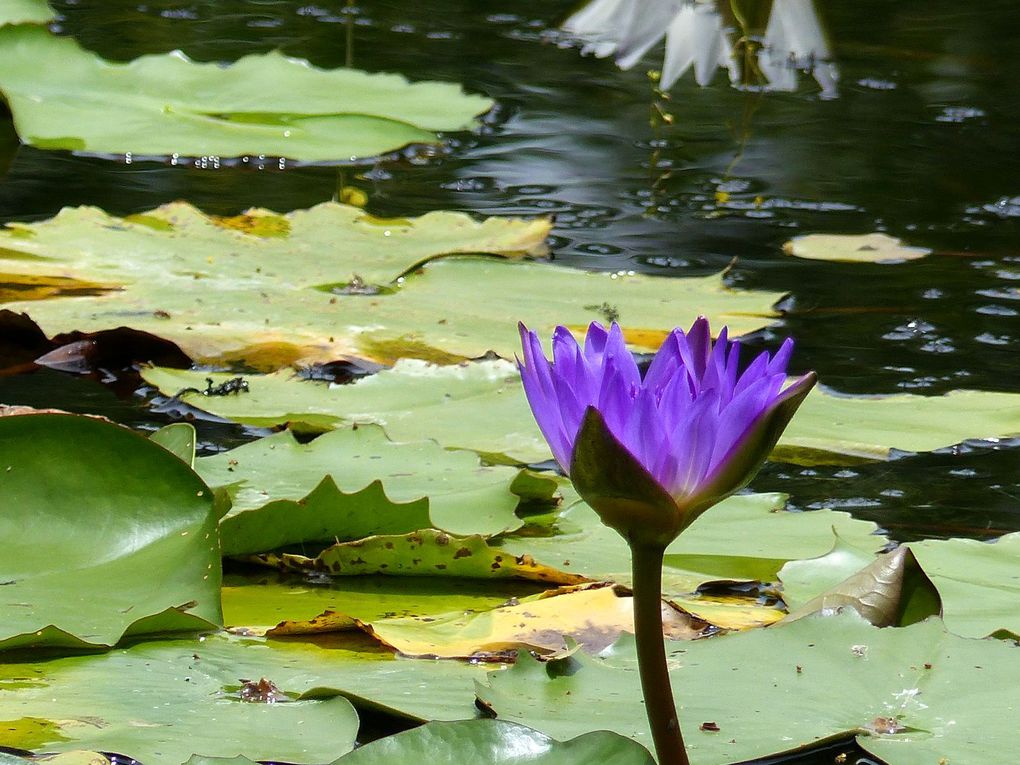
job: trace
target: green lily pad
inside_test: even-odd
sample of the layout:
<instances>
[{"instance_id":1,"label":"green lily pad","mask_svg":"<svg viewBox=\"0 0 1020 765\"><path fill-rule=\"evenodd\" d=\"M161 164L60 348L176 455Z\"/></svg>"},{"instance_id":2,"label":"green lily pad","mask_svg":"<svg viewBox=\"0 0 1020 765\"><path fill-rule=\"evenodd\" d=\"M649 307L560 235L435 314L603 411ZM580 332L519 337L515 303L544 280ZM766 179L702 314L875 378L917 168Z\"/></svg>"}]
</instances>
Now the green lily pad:
<instances>
[{"instance_id":1,"label":"green lily pad","mask_svg":"<svg viewBox=\"0 0 1020 765\"><path fill-rule=\"evenodd\" d=\"M584 765L597 760L605 765L654 765L654 760L646 749L628 739L603 731L595 731L565 742L559 742L524 726L497 720L467 720L452 722L432 722L402 733L380 739L345 755L331 765L404 765L409 762L450 763L484 763L498 765ZM224 759L195 757L186 765L257 765L246 758Z\"/></svg>"},{"instance_id":2,"label":"green lily pad","mask_svg":"<svg viewBox=\"0 0 1020 765\"><path fill-rule=\"evenodd\" d=\"M412 579L377 576L340 577L325 583L287 577L259 570L240 574L226 574L222 593L224 622L227 626L261 629L287 624L293 633L314 631L311 623L326 612L346 618L348 629L356 629L354 619L370 622L389 617L426 617L451 611L468 612L486 611L504 604L510 599L530 595L543 588L527 583L504 580L489 581L447 577L421 577Z\"/></svg>"},{"instance_id":3,"label":"green lily pad","mask_svg":"<svg viewBox=\"0 0 1020 765\"><path fill-rule=\"evenodd\" d=\"M180 395L188 404L236 422L265 427L286 423L308 430L326 430L348 422L372 422L382 425L391 438L404 441L431 438L448 447L463 448L532 464L552 457L534 422L516 369L508 362L490 360L443 367L405 358L391 368L344 386L303 379L290 370L245 377L251 393L237 396L206 396L194 391ZM1019 394L961 390L943 396L929 397L907 394L861 397L842 396L815 389L808 396L770 457L774 460L841 463L858 460L888 459L893 450L920 452L950 446L966 439L1005 437L1020 433ZM188 388L204 389L206 377L219 384L231 376L164 368L143 369L143 378L169 396Z\"/></svg>"},{"instance_id":4,"label":"green lily pad","mask_svg":"<svg viewBox=\"0 0 1020 765\"><path fill-rule=\"evenodd\" d=\"M365 639L352 644L349 639L330 641L273 640L217 634L201 638L142 643L102 654L4 663L0 686L0 721L33 718L54 724L50 739L35 746L51 753L87 748L130 754L141 761L177 765L195 754L300 763L327 763L352 747L359 721L346 696L361 706L410 721L470 719L477 716L472 684L492 668L451 661L400 660ZM242 679L271 681L288 700L273 704L241 702L239 695ZM21 684L14 692L6 692L6 679ZM5 736L4 745L19 746L19 741Z\"/></svg>"},{"instance_id":5,"label":"green lily pad","mask_svg":"<svg viewBox=\"0 0 1020 765\"><path fill-rule=\"evenodd\" d=\"M8 25L33 23L38 24L45 24L54 20L54 13L45 0L5 0L0 9L0 26Z\"/></svg>"},{"instance_id":6,"label":"green lily pad","mask_svg":"<svg viewBox=\"0 0 1020 765\"><path fill-rule=\"evenodd\" d=\"M121 427L99 419L66 415L30 415L0 418L0 536L4 541L4 554L0 560L0 649L41 645L84 647L115 645L123 636L209 628L220 623L220 554L211 492L186 464L150 440Z\"/></svg>"},{"instance_id":7,"label":"green lily pad","mask_svg":"<svg viewBox=\"0 0 1020 765\"><path fill-rule=\"evenodd\" d=\"M595 731L561 743L524 726L496 720L472 720L455 722L436 722L375 741L341 758L335 765L404 765L410 762L449 763L488 763L498 765L586 765L595 761L605 765L654 765L654 760L646 749L623 737L604 731Z\"/></svg>"},{"instance_id":8,"label":"green lily pad","mask_svg":"<svg viewBox=\"0 0 1020 765\"><path fill-rule=\"evenodd\" d=\"M785 621L792 621L817 612L829 613L839 609L852 608L877 627L905 626L942 613L942 605L938 591L918 563L912 551L906 547L899 547L872 560L869 564L790 613Z\"/></svg>"},{"instance_id":9,"label":"green lily pad","mask_svg":"<svg viewBox=\"0 0 1020 765\"><path fill-rule=\"evenodd\" d=\"M945 624L950 631L969 638L990 636L1020 638L1020 551L1020 533L1012 533L990 543L964 539L930 540L908 544L922 567L938 589L943 601Z\"/></svg>"},{"instance_id":10,"label":"green lily pad","mask_svg":"<svg viewBox=\"0 0 1020 765\"><path fill-rule=\"evenodd\" d=\"M477 124L476 117L494 106L488 98L464 94L458 85L435 82L410 83L398 74L373 74L351 69L323 70L277 53L247 56L230 65L194 62L179 52L144 56L126 64L109 62L78 46L72 38L56 37L33 25L0 27L0 89L10 106L21 141L42 148L113 154L213 156L269 155L309 161L347 161L391 152L412 143L439 143L436 131L468 130Z\"/></svg>"},{"instance_id":11,"label":"green lily pad","mask_svg":"<svg viewBox=\"0 0 1020 765\"><path fill-rule=\"evenodd\" d=\"M781 439L771 458L794 461L812 461L820 451L836 457L822 456L821 460L839 462L840 456L850 459L888 459L892 451L922 452L950 446L967 439L1003 438L1020 434L1020 394L965 390L957 390L942 396L927 396L900 394L862 397L841 396L816 388L808 396Z\"/></svg>"},{"instance_id":12,"label":"green lily pad","mask_svg":"<svg viewBox=\"0 0 1020 765\"><path fill-rule=\"evenodd\" d=\"M691 642L670 644L671 678L678 697L679 716L691 759L701 765L723 764L794 750L837 736L855 735L860 746L892 765L999 761L1015 736L1016 685L1020 680L1020 648L1000 642L971 640L949 634L937 619L902 628L876 629L850 610L838 616L806 618L784 626ZM624 639L598 659L579 653L543 664L523 654L511 670L493 674L476 688L480 700L503 720L521 722L560 739L595 728L604 728L648 743L632 641Z\"/></svg>"},{"instance_id":13,"label":"green lily pad","mask_svg":"<svg viewBox=\"0 0 1020 765\"><path fill-rule=\"evenodd\" d=\"M290 431L283 431L217 455L196 459L196 470L212 487L221 487L229 493L233 506L220 525L224 552L231 555L267 551L295 543L339 539L352 540L376 534L399 534L435 526L457 533L494 534L521 526L523 522L513 513L520 499L509 489L520 471L506 466L483 466L473 453L446 451L433 442L391 443L379 427L369 425L327 433L306 444L299 443Z\"/></svg>"},{"instance_id":14,"label":"green lily pad","mask_svg":"<svg viewBox=\"0 0 1020 765\"><path fill-rule=\"evenodd\" d=\"M930 249L906 245L899 239L883 233L871 233L861 235L811 234L796 237L784 244L783 249L786 254L808 259L858 263L895 263L922 258L931 253Z\"/></svg>"},{"instance_id":15,"label":"green lily pad","mask_svg":"<svg viewBox=\"0 0 1020 765\"><path fill-rule=\"evenodd\" d=\"M302 430L328 430L346 423L374 423L382 426L391 438L398 441L434 440L448 448L460 448L530 464L551 459L550 451L530 412L515 365L505 360L489 360L442 366L413 359L401 359L392 367L342 386L304 379L285 369L266 375L245 375L250 391L243 396L206 396L190 391L179 398L191 405L230 420L260 427L269 427L284 423ZM204 387L207 377L219 384L232 376L158 367L142 369L143 378L169 396L184 389Z\"/></svg>"},{"instance_id":16,"label":"green lily pad","mask_svg":"<svg viewBox=\"0 0 1020 765\"><path fill-rule=\"evenodd\" d=\"M1015 567L1020 553L1020 533L1006 535L992 542L958 539L915 542L906 544L936 589L942 603L942 615L947 629L963 637L1020 637L1020 576ZM874 561L873 551L859 548L838 537L831 552L818 558L794 561L786 564L780 573L784 599L793 610L833 587L843 579Z\"/></svg>"},{"instance_id":17,"label":"green lily pad","mask_svg":"<svg viewBox=\"0 0 1020 765\"><path fill-rule=\"evenodd\" d=\"M13 693L0 694L0 719L34 718L51 722L55 728L52 739L32 746L51 752L88 748L127 754L143 762L176 764L185 762L193 753L214 756L245 756L296 763L319 763L329 761L352 748L360 721L349 701L337 696L320 700L297 700L300 693L309 688L313 667L285 669L265 660L271 655L294 655L284 649L278 654L253 641L212 636L199 640L175 640L141 644L100 655L67 657L39 663L16 662L6 665L5 674L38 681L38 687L22 688ZM257 681L266 676L286 697L277 703L242 702L239 692L245 678ZM20 739L5 737L5 745L22 746Z\"/></svg>"},{"instance_id":18,"label":"green lily pad","mask_svg":"<svg viewBox=\"0 0 1020 765\"><path fill-rule=\"evenodd\" d=\"M194 466L196 451L196 431L190 423L172 423L152 433L150 439L164 448L190 466Z\"/></svg>"},{"instance_id":19,"label":"green lily pad","mask_svg":"<svg viewBox=\"0 0 1020 765\"><path fill-rule=\"evenodd\" d=\"M385 360L415 356L445 363L483 356L488 350L511 359L520 346L514 318L547 335L560 323L582 330L593 320L604 320L602 304L608 301L628 329L627 338L637 350L656 350L672 327L702 312L718 327L728 323L733 336L770 324L779 293L735 291L724 286L722 274L689 279L585 272L538 262L509 262L502 258L438 257L455 253L478 252L501 255L540 251L550 222L488 221L479 224L462 215L436 212L415 220L379 221L357 209L331 203L279 217L259 210L237 220L214 219L178 203L130 218L115 218L93 208L66 209L48 222L14 225L0 232L0 272L7 283L35 283L34 301L12 291L8 309L29 312L48 334L129 325L174 341L193 359L227 364L240 359L266 370L304 361L329 361L353 355ZM423 263L424 267L400 281L401 274ZM688 317L677 316L676 305L683 305Z\"/></svg>"},{"instance_id":20,"label":"green lily pad","mask_svg":"<svg viewBox=\"0 0 1020 765\"><path fill-rule=\"evenodd\" d=\"M709 581L773 581L786 561L819 556L831 548L833 527L865 549L876 551L886 544L885 538L876 535L877 527L871 522L856 520L845 513L825 510L797 513L784 511L785 496L778 494L746 494L733 496L707 511L666 550L663 590L670 597L687 594ZM542 536L508 536L500 541L499 548L514 555L528 555L549 567L599 580L609 580L625 583L630 582L630 551L622 536L601 523L592 509L582 502L571 503L572 489L564 486L565 504L570 506L555 520L554 534Z\"/></svg>"}]
</instances>

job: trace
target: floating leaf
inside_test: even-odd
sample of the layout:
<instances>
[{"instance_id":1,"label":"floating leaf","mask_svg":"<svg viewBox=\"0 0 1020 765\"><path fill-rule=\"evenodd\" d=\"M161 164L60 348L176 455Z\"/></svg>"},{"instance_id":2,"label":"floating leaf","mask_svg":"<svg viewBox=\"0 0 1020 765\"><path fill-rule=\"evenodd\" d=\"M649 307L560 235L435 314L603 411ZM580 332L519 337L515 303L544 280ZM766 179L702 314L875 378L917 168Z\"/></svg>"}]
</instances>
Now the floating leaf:
<instances>
[{"instance_id":1,"label":"floating leaf","mask_svg":"<svg viewBox=\"0 0 1020 765\"><path fill-rule=\"evenodd\" d=\"M588 581L587 577L538 563L527 554L513 555L488 544L486 538L479 535L457 537L434 529L425 529L405 535L376 536L356 541L340 543L327 548L314 558L293 554L267 553L251 557L259 562L285 570L322 572L337 576L380 574L399 576L421 576L487 578L516 578L556 585L572 585Z\"/></svg>"},{"instance_id":2,"label":"floating leaf","mask_svg":"<svg viewBox=\"0 0 1020 765\"><path fill-rule=\"evenodd\" d=\"M860 263L895 263L922 258L931 253L928 248L907 246L901 240L882 233L872 233L861 235L812 234L795 237L783 245L785 254L808 259Z\"/></svg>"},{"instance_id":3,"label":"floating leaf","mask_svg":"<svg viewBox=\"0 0 1020 765\"><path fill-rule=\"evenodd\" d=\"M300 444L288 430L197 461L196 470L211 486L224 488L231 496L233 506L220 525L224 552L231 555L272 550L292 543L358 539L375 534L401 534L435 525L452 532L494 534L522 525L514 511L520 499L509 490L519 471L511 467L481 465L476 454L446 451L432 441L406 444L390 442L380 428L370 425L327 433L307 444Z\"/></svg>"},{"instance_id":4,"label":"floating leaf","mask_svg":"<svg viewBox=\"0 0 1020 765\"><path fill-rule=\"evenodd\" d=\"M876 629L851 611L835 616L806 618L784 626L670 645L671 677L680 705L679 716L691 759L702 765L717 765L803 748L826 739L856 734L860 746L891 765L1000 761L1002 751L1009 751L1015 734L1015 688L1020 679L1020 649L1000 642L968 640L947 633L939 620L930 620L899 629ZM491 674L477 689L480 700L503 720L521 722L560 739L595 728L605 728L650 744L642 706L632 640L624 639L598 659L580 652L542 664L524 654L509 671ZM717 732L702 723L714 722Z\"/></svg>"},{"instance_id":5,"label":"floating leaf","mask_svg":"<svg viewBox=\"0 0 1020 765\"><path fill-rule=\"evenodd\" d=\"M276 635L312 634L339 629L358 629L354 619L366 622L395 617L425 616L454 611L484 611L500 606L512 598L523 597L540 592L540 585L503 579L492 581L452 578L421 577L412 579L381 576L339 577L331 580L311 582L304 578L274 574L258 570L225 575L222 595L225 625L259 633L268 631Z\"/></svg>"},{"instance_id":6,"label":"floating leaf","mask_svg":"<svg viewBox=\"0 0 1020 765\"><path fill-rule=\"evenodd\" d=\"M793 621L816 612L830 613L841 608L852 608L874 625L880 627L908 625L941 613L941 601L937 590L920 566L910 548L900 547L875 559L862 569L792 612L786 621Z\"/></svg>"},{"instance_id":7,"label":"floating leaf","mask_svg":"<svg viewBox=\"0 0 1020 765\"><path fill-rule=\"evenodd\" d=\"M947 628L957 634L968 637L992 636L1020 638L1020 533L1012 533L992 542L958 539L915 542L908 545L940 593L944 607L944 617Z\"/></svg>"},{"instance_id":8,"label":"floating leaf","mask_svg":"<svg viewBox=\"0 0 1020 765\"><path fill-rule=\"evenodd\" d=\"M1020 394L967 390L957 390L941 396L902 394L871 396L841 396L815 388L809 395L781 439L771 458L791 461L818 460L839 462L848 459L888 459L893 449L910 452L923 452L953 445L967 439L1001 438L1020 434ZM837 456L819 456L818 451Z\"/></svg>"},{"instance_id":9,"label":"floating leaf","mask_svg":"<svg viewBox=\"0 0 1020 765\"><path fill-rule=\"evenodd\" d=\"M190 423L172 423L156 431L150 435L150 440L158 444L190 466L194 466L196 450L196 431Z\"/></svg>"},{"instance_id":10,"label":"floating leaf","mask_svg":"<svg viewBox=\"0 0 1020 765\"><path fill-rule=\"evenodd\" d=\"M0 610L4 615L0 629L0 648L48 645L80 647L113 645L125 635L205 629L221 621L219 600L220 556L211 492L185 463L150 440L114 424L89 417L41 414L0 418L0 536L4 541L4 554L0 560Z\"/></svg>"},{"instance_id":11,"label":"floating leaf","mask_svg":"<svg viewBox=\"0 0 1020 765\"><path fill-rule=\"evenodd\" d=\"M305 380L290 370L246 377L251 395L207 397L192 391L181 396L188 404L234 421L264 427L291 422L303 429L326 430L347 422L372 422L382 425L392 439L405 440L436 439L440 444L531 463L552 459L548 447L534 423L517 373L507 361L486 361L443 367L405 358L391 368L344 386ZM908 394L877 396L844 396L813 389L771 455L772 460L843 463L848 461L887 459L893 450L920 452L950 446L966 439L1006 437L1020 433L1019 394L964 390L931 397ZM152 367L143 371L143 378L169 396L184 389L205 387L206 377L219 384L231 376Z\"/></svg>"},{"instance_id":12,"label":"floating leaf","mask_svg":"<svg viewBox=\"0 0 1020 765\"><path fill-rule=\"evenodd\" d=\"M168 338L196 359L228 364L240 359L266 370L304 361L331 361L351 355L390 361L402 357L419 357L447 363L483 356L488 350L511 359L520 344L513 317L544 333L563 323L581 330L591 321L603 319L599 305L610 300L621 319L636 330L627 337L638 350L655 350L677 322L677 304L691 315L703 313L736 336L770 323L778 293L735 291L724 286L722 275L688 278L592 273L535 262L510 262L500 258L438 257L454 253L510 254L540 250L549 221L488 220L479 224L461 214L433 213L414 220L379 221L356 208L331 203L277 217L280 235L260 236L237 230L184 204L168 205L140 216L118 219L93 208L66 209L48 222L14 225L0 232L0 267L7 281L64 278L99 285L99 292L76 297L13 301L10 310L29 311L47 332L102 329L124 324ZM422 262L426 266L397 285L389 282ZM247 217L258 221L273 214L254 210ZM377 295L365 285L385 287Z\"/></svg>"},{"instance_id":13,"label":"floating leaf","mask_svg":"<svg viewBox=\"0 0 1020 765\"><path fill-rule=\"evenodd\" d=\"M786 562L778 574L783 586L783 598L790 610L796 610L809 601L837 585L874 562L876 550L872 548L862 548L850 543L840 534L833 529L834 541L830 550L823 555Z\"/></svg>"},{"instance_id":14,"label":"floating leaf","mask_svg":"<svg viewBox=\"0 0 1020 765\"><path fill-rule=\"evenodd\" d=\"M465 663L400 660L364 640L361 645L247 638L218 634L195 639L143 643L101 654L4 663L0 689L8 690L16 682L16 692L0 692L0 720L35 719L51 723L49 738L32 746L54 752L88 748L131 755L141 761L177 765L194 753L227 758L242 754L252 759L299 763L324 763L352 748L359 720L342 695L354 699L357 705L414 722L474 718L473 682L484 677L486 669ZM293 701L270 704L244 703L239 699L242 678L269 680ZM19 746L19 740L4 735L4 745Z\"/></svg>"},{"instance_id":15,"label":"floating leaf","mask_svg":"<svg viewBox=\"0 0 1020 765\"><path fill-rule=\"evenodd\" d=\"M303 379L289 369L266 375L247 375L248 395L207 397L190 391L179 396L187 404L234 421L264 428L284 423L302 430L328 430L346 423L375 423L382 426L390 438L399 441L434 440L448 448L461 448L531 464L552 458L548 448L530 412L515 365L505 360L489 360L442 366L415 359L399 359L393 367L344 385ZM164 368L143 368L142 377L166 395L205 385L206 377L219 384L231 376Z\"/></svg>"},{"instance_id":16,"label":"floating leaf","mask_svg":"<svg viewBox=\"0 0 1020 765\"><path fill-rule=\"evenodd\" d=\"M645 748L627 739L604 731L595 731L565 742L558 742L524 726L497 720L464 720L452 722L432 722L410 730L376 740L342 757L331 765L404 765L409 762L450 763L484 763L494 765L584 765L596 760L605 765L654 765L654 760ZM186 765L258 765L247 758L225 759L195 757Z\"/></svg>"},{"instance_id":17,"label":"floating leaf","mask_svg":"<svg viewBox=\"0 0 1020 765\"><path fill-rule=\"evenodd\" d=\"M654 765L654 760L645 748L627 739L605 731L595 731L561 743L523 726L496 720L473 720L443 723L436 722L375 741L341 758L335 765L404 765L411 762L446 763L483 763L494 765L587 765L595 761L603 765Z\"/></svg>"},{"instance_id":18,"label":"floating leaf","mask_svg":"<svg viewBox=\"0 0 1020 765\"><path fill-rule=\"evenodd\" d=\"M785 561L818 556L831 548L833 525L857 545L877 552L885 543L885 538L875 535L877 528L874 523L852 519L847 513L824 510L801 513L784 512L785 495L776 494L745 494L728 498L705 513L668 548L665 558L664 591L669 598L690 593L704 583L712 581L773 581ZM596 579L628 583L630 579L630 551L622 536L601 524L593 510L579 501L571 505L572 490L564 486L565 504L570 506L555 520L554 534L542 536L509 536L500 541L500 548L514 555L528 555L551 567Z\"/></svg>"},{"instance_id":19,"label":"floating leaf","mask_svg":"<svg viewBox=\"0 0 1020 765\"><path fill-rule=\"evenodd\" d=\"M35 26L0 27L0 89L10 106L21 141L42 148L113 154L214 156L269 155L309 161L347 161L394 151L411 143L439 143L436 131L468 130L477 124L476 117L494 105L484 97L463 94L458 85L434 82L409 83L397 74L371 74L351 69L323 70L276 52L247 56L232 64L195 63L179 52L144 56L126 64L109 62L82 48L71 38L54 36Z\"/></svg>"},{"instance_id":20,"label":"floating leaf","mask_svg":"<svg viewBox=\"0 0 1020 765\"><path fill-rule=\"evenodd\" d=\"M623 631L633 632L633 605L630 597L605 586L583 586L552 591L481 613L456 612L436 616L383 619L363 626L373 636L405 655L438 658L498 659L525 650L545 653L566 649L565 635L590 652L601 650L615 641ZM701 631L689 616L663 603L663 615L666 634L677 639L696 637Z\"/></svg>"},{"instance_id":21,"label":"floating leaf","mask_svg":"<svg viewBox=\"0 0 1020 765\"><path fill-rule=\"evenodd\" d=\"M195 753L216 756L248 755L254 758L299 763L327 762L353 747L359 719L350 703L337 696L322 700L294 700L310 686L313 667L285 668L270 659L295 653L267 651L254 641L211 636L202 640L178 640L141 644L100 655L61 658L39 663L16 662L5 665L5 675L35 680L37 687L20 687L16 693L0 694L0 718L32 718L51 722L54 729L49 740L30 744L50 752L89 748L126 754L143 762L179 764ZM241 678L268 678L286 694L288 700L275 703L246 703L240 699ZM4 745L25 746L21 738L4 736Z\"/></svg>"},{"instance_id":22,"label":"floating leaf","mask_svg":"<svg viewBox=\"0 0 1020 765\"><path fill-rule=\"evenodd\" d=\"M18 24L26 24L30 23L45 24L54 20L54 13L45 0L5 0L0 7L0 26Z\"/></svg>"}]
</instances>

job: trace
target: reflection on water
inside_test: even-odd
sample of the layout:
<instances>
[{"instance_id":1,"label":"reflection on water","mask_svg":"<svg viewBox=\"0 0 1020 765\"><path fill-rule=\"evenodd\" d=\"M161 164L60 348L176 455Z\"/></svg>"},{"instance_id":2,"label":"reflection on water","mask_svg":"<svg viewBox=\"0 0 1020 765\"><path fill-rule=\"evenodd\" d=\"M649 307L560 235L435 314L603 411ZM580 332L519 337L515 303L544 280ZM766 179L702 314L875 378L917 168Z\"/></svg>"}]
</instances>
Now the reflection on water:
<instances>
[{"instance_id":1,"label":"reflection on water","mask_svg":"<svg viewBox=\"0 0 1020 765\"><path fill-rule=\"evenodd\" d=\"M667 91L693 66L695 82L703 86L710 84L719 68L725 69L733 86L781 91L796 91L799 72L811 72L825 97L836 97L838 74L814 0L772 0L765 2L742 3L737 0L594 0L565 21L562 28L582 41L582 51L600 57L614 56L619 67L629 69L665 37L666 47L659 86Z\"/></svg>"}]
</instances>

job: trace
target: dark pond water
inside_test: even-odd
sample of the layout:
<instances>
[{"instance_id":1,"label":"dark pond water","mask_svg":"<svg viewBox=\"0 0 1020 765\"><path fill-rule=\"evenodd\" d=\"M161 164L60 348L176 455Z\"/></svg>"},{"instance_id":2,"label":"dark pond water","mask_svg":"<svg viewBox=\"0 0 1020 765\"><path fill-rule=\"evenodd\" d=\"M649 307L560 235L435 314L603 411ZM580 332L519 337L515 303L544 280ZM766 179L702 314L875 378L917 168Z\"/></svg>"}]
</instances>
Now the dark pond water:
<instances>
[{"instance_id":1,"label":"dark pond water","mask_svg":"<svg viewBox=\"0 0 1020 765\"><path fill-rule=\"evenodd\" d=\"M121 215L183 198L213 213L231 214L256 205L287 212L331 198L341 183L362 186L379 215L417 214L442 207L496 215L556 214L554 256L564 263L589 269L628 269L675 276L715 272L734 260L732 284L789 292L785 322L749 342L771 348L786 334L797 338L796 370L815 368L826 385L843 393L940 393L959 388L1020 391L1016 354L1020 343L1020 165L1015 154L1019 140L1020 6L1010 0L963 3L950 0L864 0L824 4L822 19L831 40L840 79L835 97L825 97L809 75L791 93L732 88L722 74L702 89L687 75L672 89L669 103L657 100L645 71L662 63L658 49L626 73L561 44L555 29L572 7L564 1L366 0L346 16L340 0L151 0L56 0L61 30L110 59L180 49L197 60L227 60L276 48L326 67L344 65L350 17L355 66L455 82L498 99L499 107L479 134L453 136L446 152L413 152L385 161L347 168L268 163L263 170L89 158L16 146L8 118L0 121L0 221L46 218L66 205L94 204ZM849 469L768 466L752 488L788 491L796 508L836 507L879 522L898 539L951 536L989 537L1020 528L1020 451L1014 443L976 443L939 453ZM44 371L0 380L0 401L105 413L134 424L163 422L136 396L115 393L95 380ZM935 250L930 258L892 267L797 261L782 254L780 245L797 232L864 233L877 229ZM207 425L201 433L208 443L231 443L246 436L234 427ZM674 116L672 125L650 123L655 103ZM678 324L692 318L678 306Z\"/></svg>"}]
</instances>

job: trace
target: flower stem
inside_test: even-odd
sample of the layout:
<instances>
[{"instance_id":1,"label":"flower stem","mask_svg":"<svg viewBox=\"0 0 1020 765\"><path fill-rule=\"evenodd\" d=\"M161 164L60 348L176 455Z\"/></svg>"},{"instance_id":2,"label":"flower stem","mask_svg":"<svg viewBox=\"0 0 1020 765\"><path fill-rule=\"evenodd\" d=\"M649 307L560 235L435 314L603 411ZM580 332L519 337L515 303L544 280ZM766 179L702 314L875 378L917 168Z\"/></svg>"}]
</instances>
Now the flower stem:
<instances>
[{"instance_id":1,"label":"flower stem","mask_svg":"<svg viewBox=\"0 0 1020 765\"><path fill-rule=\"evenodd\" d=\"M639 672L648 720L659 765L689 765L673 698L667 667L662 624L661 587L664 547L631 543L633 581L632 585L636 644Z\"/></svg>"}]
</instances>

